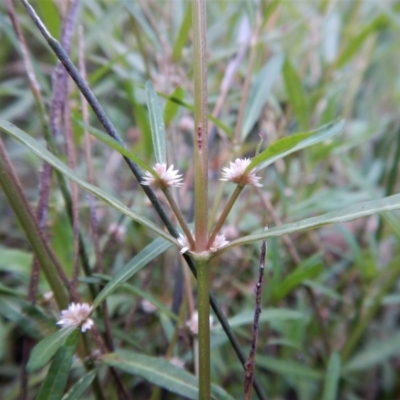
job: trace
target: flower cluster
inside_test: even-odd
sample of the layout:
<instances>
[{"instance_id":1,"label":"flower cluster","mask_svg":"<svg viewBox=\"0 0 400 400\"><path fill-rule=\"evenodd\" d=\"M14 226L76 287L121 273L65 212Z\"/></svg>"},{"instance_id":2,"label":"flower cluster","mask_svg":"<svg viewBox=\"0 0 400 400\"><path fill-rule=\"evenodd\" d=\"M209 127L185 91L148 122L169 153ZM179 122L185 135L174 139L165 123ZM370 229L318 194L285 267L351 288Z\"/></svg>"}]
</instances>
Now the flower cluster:
<instances>
[{"instance_id":1,"label":"flower cluster","mask_svg":"<svg viewBox=\"0 0 400 400\"><path fill-rule=\"evenodd\" d=\"M228 244L230 242L226 240L226 239L224 234L218 234L215 238L209 250L212 252L216 252L221 248ZM183 254L188 251L190 250L190 245L188 240L186 236L181 234L179 234L179 238L176 239L181 247L180 253ZM192 232L192 236L194 240L195 238Z\"/></svg>"},{"instance_id":2,"label":"flower cluster","mask_svg":"<svg viewBox=\"0 0 400 400\"><path fill-rule=\"evenodd\" d=\"M182 186L182 175L180 175L178 170L173 170L174 166L172 164L167 170L167 165L164 163L157 163L152 169L158 174L158 178L147 171L141 183L144 185L163 188L174 187L178 187Z\"/></svg>"},{"instance_id":3,"label":"flower cluster","mask_svg":"<svg viewBox=\"0 0 400 400\"><path fill-rule=\"evenodd\" d=\"M82 332L85 332L86 330L90 330L93 325L93 320L89 318L90 315L93 310L93 308L86 303L71 303L67 309L61 311L61 317L57 324L62 326L63 328L68 327L80 327Z\"/></svg>"},{"instance_id":4,"label":"flower cluster","mask_svg":"<svg viewBox=\"0 0 400 400\"><path fill-rule=\"evenodd\" d=\"M239 184L245 185L249 184L258 187L262 187L262 184L259 183L260 177L256 176L254 169L246 172L246 168L250 165L251 159L247 158L242 158L244 159L237 158L234 162L230 162L230 167L223 167L222 172L222 181L230 181Z\"/></svg>"}]
</instances>

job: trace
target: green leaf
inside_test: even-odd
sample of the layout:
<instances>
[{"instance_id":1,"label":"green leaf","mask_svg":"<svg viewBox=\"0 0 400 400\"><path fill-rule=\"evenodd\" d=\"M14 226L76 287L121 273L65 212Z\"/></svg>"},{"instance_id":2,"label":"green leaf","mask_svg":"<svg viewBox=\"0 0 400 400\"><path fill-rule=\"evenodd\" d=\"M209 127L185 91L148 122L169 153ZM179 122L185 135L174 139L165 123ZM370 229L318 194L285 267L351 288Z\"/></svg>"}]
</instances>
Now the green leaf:
<instances>
[{"instance_id":1,"label":"green leaf","mask_svg":"<svg viewBox=\"0 0 400 400\"><path fill-rule=\"evenodd\" d=\"M286 156L287 155L299 150L310 146L330 138L342 131L345 121L343 120L332 122L312 131L294 134L283 138L275 142L260 154L253 158L247 169L248 171L254 169L258 171L268 166L277 160Z\"/></svg>"},{"instance_id":2,"label":"green leaf","mask_svg":"<svg viewBox=\"0 0 400 400\"><path fill-rule=\"evenodd\" d=\"M338 389L340 378L340 373L341 365L340 357L338 353L334 352L330 357L325 377L324 387L322 400L336 400L337 398Z\"/></svg>"},{"instance_id":3,"label":"green leaf","mask_svg":"<svg viewBox=\"0 0 400 400\"><path fill-rule=\"evenodd\" d=\"M71 368L72 362L79 336L79 330L75 330L65 342L65 343L57 352L52 363L45 380L42 385L36 400L51 400L60 399L65 389Z\"/></svg>"},{"instance_id":4,"label":"green leaf","mask_svg":"<svg viewBox=\"0 0 400 400\"><path fill-rule=\"evenodd\" d=\"M400 334L398 333L391 337L383 339L383 338L370 344L367 348L363 350L347 362L343 369L344 373L356 371L360 371L368 369L386 361L399 353L400 343Z\"/></svg>"},{"instance_id":5,"label":"green leaf","mask_svg":"<svg viewBox=\"0 0 400 400\"><path fill-rule=\"evenodd\" d=\"M169 99L168 98L164 111L164 119L165 125L169 125L172 120L174 119L179 109L179 105L175 102ZM181 87L177 87L173 93L172 92L171 98L175 98L181 100L183 99L184 95L184 91Z\"/></svg>"},{"instance_id":6,"label":"green leaf","mask_svg":"<svg viewBox=\"0 0 400 400\"><path fill-rule=\"evenodd\" d=\"M47 364L57 351L63 344L70 335L77 329L74 327L68 327L60 330L43 339L33 348L27 367L28 372L32 372L42 367Z\"/></svg>"},{"instance_id":7,"label":"green leaf","mask_svg":"<svg viewBox=\"0 0 400 400\"><path fill-rule=\"evenodd\" d=\"M154 89L153 84L149 81L147 81L145 87L150 122L152 135L154 153L155 157L157 163L167 163L166 144L166 136L163 117L162 110L157 93Z\"/></svg>"},{"instance_id":8,"label":"green leaf","mask_svg":"<svg viewBox=\"0 0 400 400\"><path fill-rule=\"evenodd\" d=\"M276 301L281 299L286 296L289 292L306 280L311 279L318 275L322 271L323 267L319 258L312 260L312 264L306 262L302 264L298 267L291 273L281 282L272 287L272 298Z\"/></svg>"},{"instance_id":9,"label":"green leaf","mask_svg":"<svg viewBox=\"0 0 400 400\"><path fill-rule=\"evenodd\" d=\"M97 307L100 303L129 279L137 272L156 257L171 247L171 243L162 238L158 238L147 246L134 257L131 260L126 266L119 271L117 275L112 278L97 296L93 303L93 307Z\"/></svg>"},{"instance_id":10,"label":"green leaf","mask_svg":"<svg viewBox=\"0 0 400 400\"><path fill-rule=\"evenodd\" d=\"M127 373L141 377L153 384L164 388L169 391L193 400L197 400L198 396L198 378L183 369L175 366L168 361L162 358L148 356L124 350L120 350L115 353L110 353L103 356L102 361L106 364L121 370ZM232 399L224 390L212 384L212 399Z\"/></svg>"},{"instance_id":11,"label":"green leaf","mask_svg":"<svg viewBox=\"0 0 400 400\"><path fill-rule=\"evenodd\" d=\"M268 308L263 310L262 311L260 317L260 323L286 320L301 319L305 317L304 313L294 310L287 309L281 308ZM252 324L254 319L254 310L248 310L236 315L228 320L229 324L232 328L241 326L247 324ZM219 326L214 328L220 328Z\"/></svg>"},{"instance_id":12,"label":"green leaf","mask_svg":"<svg viewBox=\"0 0 400 400\"><path fill-rule=\"evenodd\" d=\"M309 102L304 90L302 83L299 76L296 71L293 67L288 57L286 57L285 62L283 66L283 74L286 90L289 96L290 104L293 108L293 112L297 119L300 127L300 129L304 130L308 128L309 122Z\"/></svg>"},{"instance_id":13,"label":"green leaf","mask_svg":"<svg viewBox=\"0 0 400 400\"><path fill-rule=\"evenodd\" d=\"M283 54L279 54L274 56L270 59L259 73L255 79L251 89L245 113L241 137L243 141L248 135L259 117L262 110L271 92L273 84L276 82L280 75L283 62Z\"/></svg>"},{"instance_id":14,"label":"green leaf","mask_svg":"<svg viewBox=\"0 0 400 400\"><path fill-rule=\"evenodd\" d=\"M256 360L256 364L261 367L268 369L270 371L286 376L295 376L303 379L307 379L318 380L322 379L322 374L318 371L307 366L302 363L298 363L290 360L283 360L265 356L257 355Z\"/></svg>"},{"instance_id":15,"label":"green leaf","mask_svg":"<svg viewBox=\"0 0 400 400\"><path fill-rule=\"evenodd\" d=\"M32 138L24 132L12 124L6 121L0 120L0 127L6 132L18 140L34 152L34 153L47 162L67 177L74 181L91 193L122 213L126 215L135 221L149 229L174 244L178 245L174 238L155 225L147 219L134 212L117 199L104 191L88 183L76 175L74 171L72 170L58 159L51 153Z\"/></svg>"},{"instance_id":16,"label":"green leaf","mask_svg":"<svg viewBox=\"0 0 400 400\"><path fill-rule=\"evenodd\" d=\"M85 391L93 381L95 377L96 373L94 369L83 376L79 381L75 383L67 393L67 394L62 397L62 400L79 400Z\"/></svg>"},{"instance_id":17,"label":"green leaf","mask_svg":"<svg viewBox=\"0 0 400 400\"><path fill-rule=\"evenodd\" d=\"M180 61L182 54L182 50L184 46L187 42L189 37L190 30L192 23L192 11L191 2L188 2L186 12L181 24L180 28L175 41L172 52L172 59L175 63Z\"/></svg>"},{"instance_id":18,"label":"green leaf","mask_svg":"<svg viewBox=\"0 0 400 400\"><path fill-rule=\"evenodd\" d=\"M130 159L144 170L152 172L154 170L134 154L125 147L119 143L113 138L101 131L93 127L86 125L81 121L76 120L78 124L89 131L89 133L105 144L117 151L117 152Z\"/></svg>"},{"instance_id":19,"label":"green leaf","mask_svg":"<svg viewBox=\"0 0 400 400\"><path fill-rule=\"evenodd\" d=\"M278 237L283 235L310 229L320 227L329 224L345 222L359 218L382 212L400 209L400 194L399 194L376 200L363 202L315 217L304 219L300 221L283 225L263 231L262 233L246 236L231 242L221 250L218 254L232 247L259 241L273 237Z\"/></svg>"}]
</instances>

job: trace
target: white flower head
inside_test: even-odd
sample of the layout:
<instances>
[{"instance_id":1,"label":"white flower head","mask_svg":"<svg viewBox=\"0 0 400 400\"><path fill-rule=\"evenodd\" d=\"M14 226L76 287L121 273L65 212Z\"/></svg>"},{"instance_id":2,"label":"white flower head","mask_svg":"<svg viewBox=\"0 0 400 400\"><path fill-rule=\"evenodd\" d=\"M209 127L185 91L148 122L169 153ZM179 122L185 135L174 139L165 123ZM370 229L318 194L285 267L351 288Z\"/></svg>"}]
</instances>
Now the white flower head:
<instances>
[{"instance_id":1,"label":"white flower head","mask_svg":"<svg viewBox=\"0 0 400 400\"><path fill-rule=\"evenodd\" d=\"M142 185L152 186L164 188L171 187L178 187L182 186L182 175L180 175L178 170L174 170L174 165L171 165L167 170L167 165L164 163L158 163L154 165L153 169L160 177L153 176L149 171L146 172L142 181Z\"/></svg>"},{"instance_id":2,"label":"white flower head","mask_svg":"<svg viewBox=\"0 0 400 400\"><path fill-rule=\"evenodd\" d=\"M93 320L89 318L90 315L93 310L93 308L86 303L71 303L67 309L61 311L61 317L57 324L62 326L63 328L68 327L80 327L82 332L90 329L94 324Z\"/></svg>"},{"instance_id":3,"label":"white flower head","mask_svg":"<svg viewBox=\"0 0 400 400\"><path fill-rule=\"evenodd\" d=\"M190 319L186 323L186 325L193 334L196 335L198 334L198 313L196 310L192 315ZM214 320L212 314L211 316L210 314L209 319L210 328L212 327Z\"/></svg>"},{"instance_id":4,"label":"white flower head","mask_svg":"<svg viewBox=\"0 0 400 400\"><path fill-rule=\"evenodd\" d=\"M215 238L211 246L210 247L210 251L212 252L216 252L221 248L226 245L229 244L229 241L227 241L224 234L218 234Z\"/></svg>"},{"instance_id":5,"label":"white flower head","mask_svg":"<svg viewBox=\"0 0 400 400\"><path fill-rule=\"evenodd\" d=\"M178 238L177 239L178 242L181 247L180 253L183 254L188 251L190 250L190 244L186 236L180 233ZM194 240L194 236L192 232L192 236Z\"/></svg>"},{"instance_id":6,"label":"white flower head","mask_svg":"<svg viewBox=\"0 0 400 400\"><path fill-rule=\"evenodd\" d=\"M250 171L245 172L251 161L251 158L242 158L244 159L237 158L234 162L230 162L230 167L223 167L222 172L222 176L221 180L234 182L234 183L247 185L248 184L258 187L262 187L262 184L259 183L260 177L256 176L254 169Z\"/></svg>"}]
</instances>

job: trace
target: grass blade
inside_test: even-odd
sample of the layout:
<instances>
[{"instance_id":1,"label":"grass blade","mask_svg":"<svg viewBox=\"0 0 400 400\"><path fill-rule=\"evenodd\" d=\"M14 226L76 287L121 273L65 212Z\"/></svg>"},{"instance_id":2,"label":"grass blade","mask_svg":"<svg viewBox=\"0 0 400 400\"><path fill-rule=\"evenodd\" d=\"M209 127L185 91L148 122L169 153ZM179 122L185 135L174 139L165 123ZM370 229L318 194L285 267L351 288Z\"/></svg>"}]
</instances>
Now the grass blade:
<instances>
[{"instance_id":1,"label":"grass blade","mask_svg":"<svg viewBox=\"0 0 400 400\"><path fill-rule=\"evenodd\" d=\"M166 136L164 123L162 110L157 93L154 89L153 84L149 81L147 81L145 87L150 122L152 135L154 153L157 163L167 163L166 146Z\"/></svg>"},{"instance_id":2,"label":"grass blade","mask_svg":"<svg viewBox=\"0 0 400 400\"><path fill-rule=\"evenodd\" d=\"M330 357L325 377L325 380L322 400L336 400L337 398L338 389L340 378L341 363L339 354L335 352Z\"/></svg>"}]
</instances>

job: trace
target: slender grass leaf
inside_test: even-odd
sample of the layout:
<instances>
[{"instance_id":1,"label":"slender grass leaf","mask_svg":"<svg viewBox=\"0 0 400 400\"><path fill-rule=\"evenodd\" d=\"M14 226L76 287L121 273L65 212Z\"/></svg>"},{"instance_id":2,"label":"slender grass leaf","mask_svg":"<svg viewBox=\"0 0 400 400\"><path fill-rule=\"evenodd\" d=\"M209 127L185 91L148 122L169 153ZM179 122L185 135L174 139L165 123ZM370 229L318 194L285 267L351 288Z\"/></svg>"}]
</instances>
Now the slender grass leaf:
<instances>
[{"instance_id":1,"label":"slender grass leaf","mask_svg":"<svg viewBox=\"0 0 400 400\"><path fill-rule=\"evenodd\" d=\"M77 329L74 327L69 327L60 330L43 339L33 348L27 367L28 372L32 372L46 365L49 361L63 344L70 335Z\"/></svg>"},{"instance_id":2,"label":"slender grass leaf","mask_svg":"<svg viewBox=\"0 0 400 400\"><path fill-rule=\"evenodd\" d=\"M307 366L302 363L298 363L290 360L284 360L268 357L257 355L256 360L256 364L261 367L268 369L270 371L287 376L295 376L303 379L322 380L322 374L318 371Z\"/></svg>"},{"instance_id":3,"label":"slender grass leaf","mask_svg":"<svg viewBox=\"0 0 400 400\"><path fill-rule=\"evenodd\" d=\"M162 238L158 238L147 246L134 257L131 260L128 264L117 273L117 275L112 278L97 296L93 303L93 307L97 307L100 303L129 279L137 272L156 257L171 247L171 243L166 241Z\"/></svg>"},{"instance_id":4,"label":"slender grass leaf","mask_svg":"<svg viewBox=\"0 0 400 400\"><path fill-rule=\"evenodd\" d=\"M140 376L153 384L164 388L169 391L185 397L189 399L197 400L198 396L198 378L183 369L175 366L168 361L161 358L148 356L123 350L107 354L102 357L103 363L121 370L129 374ZM212 384L212 399L232 399L224 390Z\"/></svg>"},{"instance_id":5,"label":"slender grass leaf","mask_svg":"<svg viewBox=\"0 0 400 400\"><path fill-rule=\"evenodd\" d=\"M308 265L301 265L297 268L291 273L281 282L277 284L272 287L272 298L276 301L281 299L286 296L289 292L306 280L311 279L321 273L323 266L320 260L315 260L314 264Z\"/></svg>"},{"instance_id":6,"label":"slender grass leaf","mask_svg":"<svg viewBox=\"0 0 400 400\"><path fill-rule=\"evenodd\" d=\"M325 125L313 131L294 134L283 138L275 142L260 154L253 158L247 169L248 170L256 169L258 171L268 166L277 160L297 151L328 139L341 132L344 126L344 120L340 120Z\"/></svg>"},{"instance_id":7,"label":"slender grass leaf","mask_svg":"<svg viewBox=\"0 0 400 400\"><path fill-rule=\"evenodd\" d=\"M80 126L88 130L90 134L91 134L99 140L113 149L122 155L130 159L140 167L146 171L153 172L153 169L135 155L135 154L119 143L114 139L100 130L90 126L86 125L81 121L76 121Z\"/></svg>"},{"instance_id":8,"label":"slender grass leaf","mask_svg":"<svg viewBox=\"0 0 400 400\"><path fill-rule=\"evenodd\" d=\"M68 392L67 394L62 397L62 400L79 400L85 391L90 385L93 381L95 377L96 373L94 369L83 376L79 381L74 384Z\"/></svg>"},{"instance_id":9,"label":"slender grass leaf","mask_svg":"<svg viewBox=\"0 0 400 400\"><path fill-rule=\"evenodd\" d=\"M346 372L360 371L368 369L386 361L392 357L399 354L400 342L400 335L399 333L394 336L376 341L370 344L367 348L363 350L352 358L347 363L343 368L343 372L348 373Z\"/></svg>"},{"instance_id":10,"label":"slender grass leaf","mask_svg":"<svg viewBox=\"0 0 400 400\"><path fill-rule=\"evenodd\" d=\"M179 245L174 238L159 228L147 219L140 216L128 208L124 204L114 197L100 189L88 183L76 175L74 171L72 170L58 159L51 153L32 138L24 132L12 124L6 121L0 120L0 126L4 131L12 136L29 148L37 155L63 174L80 185L82 187L114 208L132 219L142 225L174 244Z\"/></svg>"},{"instance_id":11,"label":"slender grass leaf","mask_svg":"<svg viewBox=\"0 0 400 400\"><path fill-rule=\"evenodd\" d=\"M172 54L172 60L175 62L179 62L182 56L182 50L188 40L189 35L192 24L192 13L191 2L188 2L187 9L183 19L173 47Z\"/></svg>"},{"instance_id":12,"label":"slender grass leaf","mask_svg":"<svg viewBox=\"0 0 400 400\"><path fill-rule=\"evenodd\" d=\"M255 79L250 92L249 99L246 109L241 136L243 141L248 135L259 117L262 110L269 96L273 86L279 77L281 72L283 61L283 54L278 54L269 59L269 60L259 73Z\"/></svg>"},{"instance_id":13,"label":"slender grass leaf","mask_svg":"<svg viewBox=\"0 0 400 400\"><path fill-rule=\"evenodd\" d=\"M170 123L175 117L179 109L179 105L175 102L170 100L168 100L165 107L164 112L164 122L167 127ZM184 91L181 87L177 87L170 97L175 98L182 100L184 96Z\"/></svg>"},{"instance_id":14,"label":"slender grass leaf","mask_svg":"<svg viewBox=\"0 0 400 400\"><path fill-rule=\"evenodd\" d=\"M337 398L338 389L340 378L341 361L338 353L334 352L330 357L325 377L324 387L322 400L336 400Z\"/></svg>"},{"instance_id":15,"label":"slender grass leaf","mask_svg":"<svg viewBox=\"0 0 400 400\"><path fill-rule=\"evenodd\" d=\"M307 129L309 124L309 101L303 88L301 80L298 74L291 64L290 60L286 57L283 67L283 74L286 90L288 94L291 105L293 109L293 112L297 119L301 130Z\"/></svg>"},{"instance_id":16,"label":"slender grass leaf","mask_svg":"<svg viewBox=\"0 0 400 400\"><path fill-rule=\"evenodd\" d=\"M358 30L359 33L354 37L346 41L346 45L339 55L335 63L335 68L338 69L342 68L360 49L360 48L366 40L371 34L376 33L385 26L387 25L388 19L386 15L381 14L377 17L371 22L363 28Z\"/></svg>"},{"instance_id":17,"label":"slender grass leaf","mask_svg":"<svg viewBox=\"0 0 400 400\"><path fill-rule=\"evenodd\" d=\"M166 140L166 135L162 111L158 96L151 82L147 80L145 87L150 122L152 135L153 146L155 158L157 163L167 163Z\"/></svg>"},{"instance_id":18,"label":"slender grass leaf","mask_svg":"<svg viewBox=\"0 0 400 400\"><path fill-rule=\"evenodd\" d=\"M262 310L260 317L260 323L286 320L301 319L305 317L305 314L295 310L291 310L282 308L269 308ZM254 319L254 310L248 310L236 315L228 320L229 324L232 328L241 326L247 324L252 324ZM220 328L219 327L214 328Z\"/></svg>"},{"instance_id":19,"label":"slender grass leaf","mask_svg":"<svg viewBox=\"0 0 400 400\"><path fill-rule=\"evenodd\" d=\"M45 380L42 385L36 400L51 400L60 399L65 389L69 375L73 359L79 336L79 330L75 330L60 348L57 352L52 363Z\"/></svg>"},{"instance_id":20,"label":"slender grass leaf","mask_svg":"<svg viewBox=\"0 0 400 400\"><path fill-rule=\"evenodd\" d=\"M218 254L232 247L259 241L273 237L279 237L283 235L315 228L329 224L345 222L367 216L382 212L400 209L400 194L399 194L376 200L363 202L315 217L308 218L297 222L281 225L281 226L265 230L261 233L247 236L233 241L223 248Z\"/></svg>"}]
</instances>

